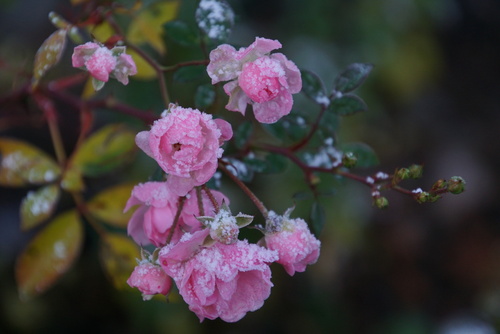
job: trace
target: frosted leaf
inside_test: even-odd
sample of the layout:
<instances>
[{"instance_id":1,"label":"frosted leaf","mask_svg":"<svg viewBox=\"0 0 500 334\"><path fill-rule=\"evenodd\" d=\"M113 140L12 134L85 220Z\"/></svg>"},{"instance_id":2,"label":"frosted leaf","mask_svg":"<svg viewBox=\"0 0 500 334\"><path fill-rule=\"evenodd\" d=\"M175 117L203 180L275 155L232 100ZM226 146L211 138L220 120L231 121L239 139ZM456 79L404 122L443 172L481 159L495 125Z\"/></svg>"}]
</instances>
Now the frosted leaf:
<instances>
[{"instance_id":1,"label":"frosted leaf","mask_svg":"<svg viewBox=\"0 0 500 334\"><path fill-rule=\"evenodd\" d=\"M231 31L231 29L234 23L234 13L228 3L222 0L201 0L199 6L196 11L196 20L200 29L211 39L220 41L227 39Z\"/></svg>"}]
</instances>

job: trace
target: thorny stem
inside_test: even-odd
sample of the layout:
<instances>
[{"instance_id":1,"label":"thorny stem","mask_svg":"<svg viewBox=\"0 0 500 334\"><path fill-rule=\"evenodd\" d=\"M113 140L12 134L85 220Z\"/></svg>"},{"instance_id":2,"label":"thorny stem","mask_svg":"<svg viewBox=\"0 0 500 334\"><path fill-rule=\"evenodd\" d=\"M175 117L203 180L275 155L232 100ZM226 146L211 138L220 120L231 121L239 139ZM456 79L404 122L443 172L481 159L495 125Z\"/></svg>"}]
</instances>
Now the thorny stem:
<instances>
[{"instance_id":1,"label":"thorny stem","mask_svg":"<svg viewBox=\"0 0 500 334\"><path fill-rule=\"evenodd\" d=\"M319 113L308 134L301 140L295 144L289 147L289 151L295 152L299 150L304 147L308 143L315 133L319 126L321 120L326 110L326 106L321 105L321 109Z\"/></svg>"},{"instance_id":2,"label":"thorny stem","mask_svg":"<svg viewBox=\"0 0 500 334\"><path fill-rule=\"evenodd\" d=\"M161 96L166 108L170 105L170 99L166 82L165 78L163 74L163 71L159 64L155 61L146 53L141 49L132 44L127 43L127 45L133 50L149 64L155 71L157 73Z\"/></svg>"},{"instance_id":3,"label":"thorny stem","mask_svg":"<svg viewBox=\"0 0 500 334\"><path fill-rule=\"evenodd\" d=\"M175 71L179 69L180 68L190 66L204 65L208 65L209 64L209 60L197 60L193 61L187 61L182 63L178 63L174 65L164 67L161 69L165 72Z\"/></svg>"},{"instance_id":4,"label":"thorny stem","mask_svg":"<svg viewBox=\"0 0 500 334\"><path fill-rule=\"evenodd\" d=\"M258 209L264 217L266 220L268 217L268 211L266 207L264 205L250 189L239 179L230 171L226 167L225 163L219 160L219 164L218 165L221 170L234 182L239 186L242 190L250 199Z\"/></svg>"},{"instance_id":5,"label":"thorny stem","mask_svg":"<svg viewBox=\"0 0 500 334\"><path fill-rule=\"evenodd\" d=\"M204 216L205 214L204 209L202 196L201 192L201 188L198 186L196 188L197 201L199 210L199 214L200 216Z\"/></svg>"},{"instance_id":6,"label":"thorny stem","mask_svg":"<svg viewBox=\"0 0 500 334\"><path fill-rule=\"evenodd\" d=\"M106 240L107 233L103 227L90 215L89 215L87 206L80 192L72 192L70 193L74 200L78 211L82 216L84 216L87 221L102 239Z\"/></svg>"},{"instance_id":7,"label":"thorny stem","mask_svg":"<svg viewBox=\"0 0 500 334\"><path fill-rule=\"evenodd\" d=\"M177 227L177 226L181 212L182 212L185 202L186 198L184 195L183 197L179 197L177 208L177 211L175 216L167 238L166 240L166 244L169 244L171 241L174 232Z\"/></svg>"},{"instance_id":8,"label":"thorny stem","mask_svg":"<svg viewBox=\"0 0 500 334\"><path fill-rule=\"evenodd\" d=\"M220 209L218 204L217 201L212 193L208 187L207 187L205 183L202 187L205 192L209 198L215 210L216 215L218 213Z\"/></svg>"},{"instance_id":9,"label":"thorny stem","mask_svg":"<svg viewBox=\"0 0 500 334\"><path fill-rule=\"evenodd\" d=\"M126 40L125 36L121 30L119 26L112 17L106 16L105 18L110 24L113 28L117 34L121 36L123 41L129 48L133 50L151 66L155 71L157 73L161 96L166 108L167 108L170 103L170 99L164 75L163 74L161 66L151 57L140 48Z\"/></svg>"}]
</instances>

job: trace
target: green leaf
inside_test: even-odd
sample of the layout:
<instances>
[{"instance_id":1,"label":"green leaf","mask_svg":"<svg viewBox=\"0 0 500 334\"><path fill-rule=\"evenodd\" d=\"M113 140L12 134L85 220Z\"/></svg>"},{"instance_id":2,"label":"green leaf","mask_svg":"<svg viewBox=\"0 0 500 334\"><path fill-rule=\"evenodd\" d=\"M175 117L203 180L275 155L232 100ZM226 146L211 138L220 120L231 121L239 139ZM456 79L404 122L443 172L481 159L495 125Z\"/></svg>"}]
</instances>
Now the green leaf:
<instances>
[{"instance_id":1,"label":"green leaf","mask_svg":"<svg viewBox=\"0 0 500 334\"><path fill-rule=\"evenodd\" d=\"M361 63L353 63L343 70L335 80L334 85L334 91L345 93L352 91L359 87L364 81L367 77L373 68L373 64Z\"/></svg>"},{"instance_id":2,"label":"green leaf","mask_svg":"<svg viewBox=\"0 0 500 334\"><path fill-rule=\"evenodd\" d=\"M244 121L237 129L234 133L233 139L235 146L239 149L243 148L248 141L251 135L253 130L253 126L251 122L247 121Z\"/></svg>"},{"instance_id":3,"label":"green leaf","mask_svg":"<svg viewBox=\"0 0 500 334\"><path fill-rule=\"evenodd\" d=\"M96 177L105 174L122 165L128 160L130 160L135 149L135 133L120 124L112 124L102 128L91 136L78 148L73 157L71 162L74 167L79 169L84 176Z\"/></svg>"},{"instance_id":4,"label":"green leaf","mask_svg":"<svg viewBox=\"0 0 500 334\"><path fill-rule=\"evenodd\" d=\"M340 150L344 152L344 153L351 152L356 156L357 160L356 166L361 167L369 167L374 166L380 164L376 154L371 147L364 143L349 143L347 144L341 145Z\"/></svg>"},{"instance_id":5,"label":"green leaf","mask_svg":"<svg viewBox=\"0 0 500 334\"><path fill-rule=\"evenodd\" d=\"M117 289L124 289L128 287L126 282L137 264L136 258L137 259L141 258L139 247L127 236L120 234L113 234L109 233L101 241L100 256L101 264L106 274L110 280Z\"/></svg>"},{"instance_id":6,"label":"green leaf","mask_svg":"<svg viewBox=\"0 0 500 334\"><path fill-rule=\"evenodd\" d=\"M246 161L244 162L237 159L231 158L226 158L226 159L229 163L228 168L231 172L236 170L236 174L239 179L244 182L249 182L253 179L254 175L254 167L249 165L250 164Z\"/></svg>"},{"instance_id":7,"label":"green leaf","mask_svg":"<svg viewBox=\"0 0 500 334\"><path fill-rule=\"evenodd\" d=\"M66 45L66 41L67 29L59 29L50 35L42 44L35 55L34 68L32 82L33 87L37 86L40 79L45 75L47 71L59 62L62 55L64 51Z\"/></svg>"},{"instance_id":8,"label":"green leaf","mask_svg":"<svg viewBox=\"0 0 500 334\"><path fill-rule=\"evenodd\" d=\"M53 213L60 196L60 188L56 185L53 184L42 187L36 191L30 191L21 203L20 211L21 225L22 230L26 230L31 229L50 217Z\"/></svg>"},{"instance_id":9,"label":"green leaf","mask_svg":"<svg viewBox=\"0 0 500 334\"><path fill-rule=\"evenodd\" d=\"M218 41L226 41L230 35L232 27L234 24L234 12L227 2L223 0L201 0L195 14L196 21L199 27L210 39Z\"/></svg>"},{"instance_id":10,"label":"green leaf","mask_svg":"<svg viewBox=\"0 0 500 334\"><path fill-rule=\"evenodd\" d=\"M45 184L54 181L60 177L61 171L56 162L48 155L39 149L32 145L23 141L7 138L0 138L0 185L16 187L23 186L29 184Z\"/></svg>"},{"instance_id":11,"label":"green leaf","mask_svg":"<svg viewBox=\"0 0 500 334\"><path fill-rule=\"evenodd\" d=\"M108 188L99 193L89 201L87 207L91 215L98 219L115 226L125 228L134 210L130 210L126 213L122 212L131 194L134 184L123 184Z\"/></svg>"},{"instance_id":12,"label":"green leaf","mask_svg":"<svg viewBox=\"0 0 500 334\"><path fill-rule=\"evenodd\" d=\"M195 31L192 30L185 22L176 20L177 21L171 21L164 25L167 36L171 38L175 42L181 45L186 46L192 46L197 45L198 41L198 37Z\"/></svg>"},{"instance_id":13,"label":"green leaf","mask_svg":"<svg viewBox=\"0 0 500 334\"><path fill-rule=\"evenodd\" d=\"M199 109L203 110L206 109L211 106L214 102L216 94L215 93L214 86L210 84L204 84L206 85L202 85L198 86L195 95L195 106Z\"/></svg>"},{"instance_id":14,"label":"green leaf","mask_svg":"<svg viewBox=\"0 0 500 334\"><path fill-rule=\"evenodd\" d=\"M206 67L202 66L187 66L179 69L175 72L173 76L173 80L179 83L185 83L197 80L206 75Z\"/></svg>"},{"instance_id":15,"label":"green leaf","mask_svg":"<svg viewBox=\"0 0 500 334\"><path fill-rule=\"evenodd\" d=\"M267 154L265 159L267 164L266 163L266 168L261 172L270 174L283 172L286 168L288 164L288 159L283 156L278 154L270 153L271 154Z\"/></svg>"},{"instance_id":16,"label":"green leaf","mask_svg":"<svg viewBox=\"0 0 500 334\"><path fill-rule=\"evenodd\" d=\"M81 171L79 166L71 165L67 166L66 170L64 172L62 179L60 183L61 188L69 192L75 192L82 191L85 187Z\"/></svg>"},{"instance_id":17,"label":"green leaf","mask_svg":"<svg viewBox=\"0 0 500 334\"><path fill-rule=\"evenodd\" d=\"M338 98L333 99L328 109L334 113L341 116L346 116L354 114L362 111L366 111L367 107L363 100L358 97L354 95L347 94L342 96Z\"/></svg>"},{"instance_id":18,"label":"green leaf","mask_svg":"<svg viewBox=\"0 0 500 334\"><path fill-rule=\"evenodd\" d=\"M31 241L17 259L15 270L16 277L20 298L26 300L41 294L54 284L71 266L77 257L81 248L83 239L83 228L79 217L75 209L63 213L59 215L53 220L37 235Z\"/></svg>"},{"instance_id":19,"label":"green leaf","mask_svg":"<svg viewBox=\"0 0 500 334\"><path fill-rule=\"evenodd\" d=\"M319 234L322 230L324 226L326 218L325 217L325 212L323 206L317 201L316 201L312 204L310 218L311 218L312 226L313 231L317 234Z\"/></svg>"},{"instance_id":20,"label":"green leaf","mask_svg":"<svg viewBox=\"0 0 500 334\"><path fill-rule=\"evenodd\" d=\"M329 102L329 98L328 97L324 86L320 78L314 73L310 71L306 70L301 70L302 84L302 92L308 97L319 105L328 106Z\"/></svg>"},{"instance_id":21,"label":"green leaf","mask_svg":"<svg viewBox=\"0 0 500 334\"><path fill-rule=\"evenodd\" d=\"M292 197L294 201L299 201L312 199L313 197L313 193L310 191L301 191L296 193L295 192Z\"/></svg>"}]
</instances>

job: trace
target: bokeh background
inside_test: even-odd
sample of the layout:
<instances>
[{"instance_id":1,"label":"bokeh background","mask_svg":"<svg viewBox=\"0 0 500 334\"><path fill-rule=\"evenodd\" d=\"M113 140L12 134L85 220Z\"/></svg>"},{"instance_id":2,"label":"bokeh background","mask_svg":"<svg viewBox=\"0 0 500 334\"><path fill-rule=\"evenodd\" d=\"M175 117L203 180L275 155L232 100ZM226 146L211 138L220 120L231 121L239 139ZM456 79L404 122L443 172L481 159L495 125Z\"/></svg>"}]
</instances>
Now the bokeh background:
<instances>
[{"instance_id":1,"label":"bokeh background","mask_svg":"<svg viewBox=\"0 0 500 334\"><path fill-rule=\"evenodd\" d=\"M279 266L272 266L274 287L271 295L262 308L235 324L206 320L201 324L183 302L155 300L144 303L138 293L115 290L102 272L98 259L95 235L89 230L81 258L56 286L32 301L22 302L18 299L13 273L14 259L34 233L20 233L18 207L27 189L0 188L0 333L13 333L385 333L418 334L495 333L500 330L500 229L499 208L500 96L500 1L494 0L239 0L229 1L238 16L230 41L237 45L248 45L258 36L280 40L285 54L301 68L315 71L329 88L341 69L353 62L369 62L376 66L358 94L368 103L369 111L342 120L340 138L345 141L360 141L369 144L378 154L381 164L375 168L356 171L365 175L379 170L391 173L395 168L417 163L425 165L424 178L408 186L429 188L436 179L460 175L467 180L467 191L459 196L450 195L434 204L419 204L399 194L387 194L391 207L383 211L372 207L368 188L349 181L336 184L336 195L321 200L327 209L327 223L319 236L323 244L320 260L305 272L289 278ZM72 11L67 0L1 0L0 5L0 96L28 77L36 49L54 29L47 19L48 12L54 10L64 16ZM258 176L251 185L268 206L280 212L293 204L291 195L305 187L299 171L290 166L284 175ZM6 107L0 105L0 134L28 140L51 153L50 137L41 119L2 120ZM160 108L148 98L152 86L132 80L133 93L123 99L139 107ZM75 139L76 112L62 115L64 142L70 152ZM234 187L226 186L233 199L234 211L254 212L251 206ZM140 179L139 167L150 166L143 162L99 182L107 183L133 176ZM167 53L165 63L172 63L191 51L175 45L166 37L171 53ZM180 17L192 23L196 1L182 1ZM142 125L109 113L99 117L99 122L123 121L140 130ZM182 85L173 88L172 95L181 102L190 102ZM298 204L296 215L308 216L308 202ZM70 71L68 52L56 72ZM303 98L298 97L295 108L315 108ZM11 76L14 67L21 75Z\"/></svg>"}]
</instances>

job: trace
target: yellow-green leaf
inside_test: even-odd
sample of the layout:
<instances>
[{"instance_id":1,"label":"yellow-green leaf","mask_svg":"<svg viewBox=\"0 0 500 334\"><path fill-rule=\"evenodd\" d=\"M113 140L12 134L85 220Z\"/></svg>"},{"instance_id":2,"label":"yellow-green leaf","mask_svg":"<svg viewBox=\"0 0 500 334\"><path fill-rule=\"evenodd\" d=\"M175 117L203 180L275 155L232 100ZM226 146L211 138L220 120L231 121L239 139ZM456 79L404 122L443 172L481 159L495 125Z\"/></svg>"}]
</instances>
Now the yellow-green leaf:
<instances>
[{"instance_id":1,"label":"yellow-green leaf","mask_svg":"<svg viewBox=\"0 0 500 334\"><path fill-rule=\"evenodd\" d=\"M37 235L31 241L20 255L17 260L15 271L17 284L19 293L22 299L28 299L36 296L44 292L56 282L71 266L77 257L81 248L83 239L83 228L79 216L75 210L70 210L59 215L53 220Z\"/></svg>"},{"instance_id":2,"label":"yellow-green leaf","mask_svg":"<svg viewBox=\"0 0 500 334\"><path fill-rule=\"evenodd\" d=\"M7 138L0 138L0 185L17 187L29 184L45 184L54 181L60 176L61 172L60 168L52 158L44 152L28 143L19 140Z\"/></svg>"},{"instance_id":3,"label":"yellow-green leaf","mask_svg":"<svg viewBox=\"0 0 500 334\"><path fill-rule=\"evenodd\" d=\"M127 38L131 43L138 44L148 43L150 45L161 54L164 54L166 50L163 38L163 25L169 21L173 20L177 14L179 5L179 1L161 1L153 4L142 11L132 20L127 33Z\"/></svg>"},{"instance_id":4,"label":"yellow-green leaf","mask_svg":"<svg viewBox=\"0 0 500 334\"><path fill-rule=\"evenodd\" d=\"M53 33L43 42L41 46L38 50L35 56L33 76L32 86L36 86L41 78L43 77L48 70L58 63L64 51L66 42L67 29L59 29Z\"/></svg>"},{"instance_id":5,"label":"yellow-green leaf","mask_svg":"<svg viewBox=\"0 0 500 334\"><path fill-rule=\"evenodd\" d=\"M138 74L134 75L134 79L150 80L155 78L157 77L157 73L153 67L143 58L133 50L131 49L127 49L127 54L129 54L133 59L136 65L137 69L137 73Z\"/></svg>"},{"instance_id":6,"label":"yellow-green leaf","mask_svg":"<svg viewBox=\"0 0 500 334\"><path fill-rule=\"evenodd\" d=\"M80 171L79 167L71 164L67 166L67 167L63 175L62 179L60 183L61 188L69 192L75 192L82 191L85 187L81 171Z\"/></svg>"},{"instance_id":7,"label":"yellow-green leaf","mask_svg":"<svg viewBox=\"0 0 500 334\"><path fill-rule=\"evenodd\" d=\"M134 184L123 184L108 188L98 194L89 201L87 207L90 213L96 218L117 227L126 227L131 216L134 211L130 209L127 213L123 213L123 210L134 186Z\"/></svg>"},{"instance_id":8,"label":"yellow-green leaf","mask_svg":"<svg viewBox=\"0 0 500 334\"><path fill-rule=\"evenodd\" d=\"M103 268L106 274L116 288L121 290L129 286L126 283L137 263L136 259L140 258L140 252L139 248L132 240L132 239L124 235L115 233L109 234L102 241L101 246L100 257Z\"/></svg>"},{"instance_id":9,"label":"yellow-green leaf","mask_svg":"<svg viewBox=\"0 0 500 334\"><path fill-rule=\"evenodd\" d=\"M36 191L30 191L23 200L20 207L21 227L24 230L31 229L50 217L53 213L59 199L60 189L56 184L50 184L42 187Z\"/></svg>"},{"instance_id":10,"label":"yellow-green leaf","mask_svg":"<svg viewBox=\"0 0 500 334\"><path fill-rule=\"evenodd\" d=\"M121 165L131 158L132 154L135 149L135 133L120 124L111 124L97 131L84 142L82 144L75 153L71 162L74 167L79 169L83 175L92 177L99 176L108 172Z\"/></svg>"}]
</instances>

